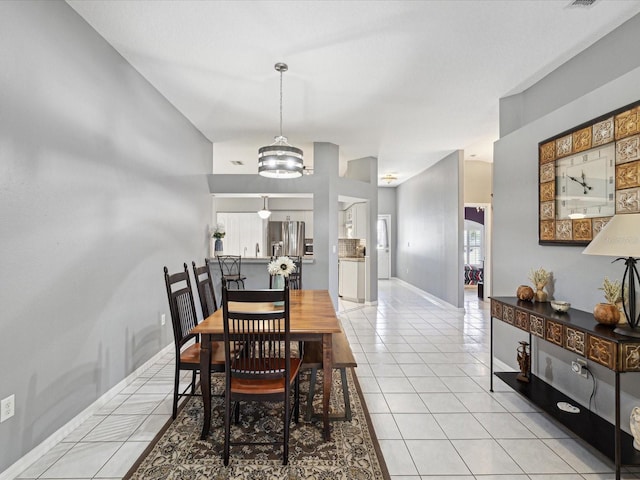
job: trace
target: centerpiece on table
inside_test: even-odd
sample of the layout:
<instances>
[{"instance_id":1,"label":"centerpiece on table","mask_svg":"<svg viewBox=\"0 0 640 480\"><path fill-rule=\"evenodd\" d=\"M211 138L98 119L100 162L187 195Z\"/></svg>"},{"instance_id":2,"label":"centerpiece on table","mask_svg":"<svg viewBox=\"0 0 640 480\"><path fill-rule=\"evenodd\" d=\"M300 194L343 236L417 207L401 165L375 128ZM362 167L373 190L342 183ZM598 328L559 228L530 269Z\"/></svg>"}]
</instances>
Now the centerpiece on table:
<instances>
[{"instance_id":1,"label":"centerpiece on table","mask_svg":"<svg viewBox=\"0 0 640 480\"><path fill-rule=\"evenodd\" d=\"M213 232L211 236L215 238L214 251L215 256L222 255L223 251L223 244L222 240L226 233L225 228L223 223L218 223L215 228L214 232Z\"/></svg>"},{"instance_id":2,"label":"centerpiece on table","mask_svg":"<svg viewBox=\"0 0 640 480\"><path fill-rule=\"evenodd\" d=\"M292 259L287 256L280 256L273 260L271 260L267 266L268 273L273 276L272 287L274 289L284 289L284 279L288 277L292 273L293 273L296 267ZM280 306L284 304L284 302L275 302L275 305Z\"/></svg>"}]
</instances>

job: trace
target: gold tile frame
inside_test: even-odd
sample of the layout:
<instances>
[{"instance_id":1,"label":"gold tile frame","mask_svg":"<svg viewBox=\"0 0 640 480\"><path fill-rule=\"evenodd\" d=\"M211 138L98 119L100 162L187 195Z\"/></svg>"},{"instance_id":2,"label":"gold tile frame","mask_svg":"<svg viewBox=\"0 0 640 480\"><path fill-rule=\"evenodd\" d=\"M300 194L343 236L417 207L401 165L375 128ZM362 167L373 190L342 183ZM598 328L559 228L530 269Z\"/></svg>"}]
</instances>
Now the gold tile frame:
<instances>
[{"instance_id":1,"label":"gold tile frame","mask_svg":"<svg viewBox=\"0 0 640 480\"><path fill-rule=\"evenodd\" d=\"M612 216L568 220L557 218L555 166L558 159L610 143L615 143L615 214L640 213L640 100L543 141L538 144L538 187L539 200L538 211L539 245L587 245L600 231Z\"/></svg>"}]
</instances>

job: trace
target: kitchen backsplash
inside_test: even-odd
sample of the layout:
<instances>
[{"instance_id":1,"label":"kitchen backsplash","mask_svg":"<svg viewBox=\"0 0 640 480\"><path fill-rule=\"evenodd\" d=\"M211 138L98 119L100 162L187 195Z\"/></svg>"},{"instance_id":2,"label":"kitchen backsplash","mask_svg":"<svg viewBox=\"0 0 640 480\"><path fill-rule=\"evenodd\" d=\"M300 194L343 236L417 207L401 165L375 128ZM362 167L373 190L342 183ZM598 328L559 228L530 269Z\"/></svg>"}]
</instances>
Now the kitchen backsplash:
<instances>
[{"instance_id":1,"label":"kitchen backsplash","mask_svg":"<svg viewBox=\"0 0 640 480\"><path fill-rule=\"evenodd\" d=\"M363 239L338 239L338 253L339 257L364 257L364 248L367 242Z\"/></svg>"}]
</instances>

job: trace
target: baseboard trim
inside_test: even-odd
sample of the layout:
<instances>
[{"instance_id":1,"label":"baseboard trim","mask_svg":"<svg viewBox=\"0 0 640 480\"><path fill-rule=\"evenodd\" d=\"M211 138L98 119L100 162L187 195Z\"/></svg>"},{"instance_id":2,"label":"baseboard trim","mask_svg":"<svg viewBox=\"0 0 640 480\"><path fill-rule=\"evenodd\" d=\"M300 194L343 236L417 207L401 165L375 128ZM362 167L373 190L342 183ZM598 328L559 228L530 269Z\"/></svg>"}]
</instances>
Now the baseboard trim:
<instances>
[{"instance_id":1,"label":"baseboard trim","mask_svg":"<svg viewBox=\"0 0 640 480\"><path fill-rule=\"evenodd\" d=\"M173 351L173 342L165 347L124 379L106 392L94 402L72 419L14 463L4 471L0 473L0 480L13 480L20 474L51 449L65 438L88 418L98 411L121 391L139 377L164 355Z\"/></svg>"},{"instance_id":2,"label":"baseboard trim","mask_svg":"<svg viewBox=\"0 0 640 480\"><path fill-rule=\"evenodd\" d=\"M399 283L418 294L424 298L441 307L453 310L457 312L464 312L464 308L460 308L453 305L419 288L414 285L407 282L397 277L390 277L392 278L389 280Z\"/></svg>"}]
</instances>

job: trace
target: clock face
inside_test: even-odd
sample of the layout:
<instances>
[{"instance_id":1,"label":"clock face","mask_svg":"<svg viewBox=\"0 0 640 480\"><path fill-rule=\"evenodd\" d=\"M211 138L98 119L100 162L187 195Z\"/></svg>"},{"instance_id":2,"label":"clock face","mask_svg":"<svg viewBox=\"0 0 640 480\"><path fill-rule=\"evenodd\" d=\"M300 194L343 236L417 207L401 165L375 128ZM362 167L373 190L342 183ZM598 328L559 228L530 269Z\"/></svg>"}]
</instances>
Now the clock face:
<instances>
[{"instance_id":1,"label":"clock face","mask_svg":"<svg viewBox=\"0 0 640 480\"><path fill-rule=\"evenodd\" d=\"M611 216L615 214L615 145L611 143L605 146L596 148L556 160L555 165L556 193L555 204L556 220L589 218Z\"/></svg>"}]
</instances>

